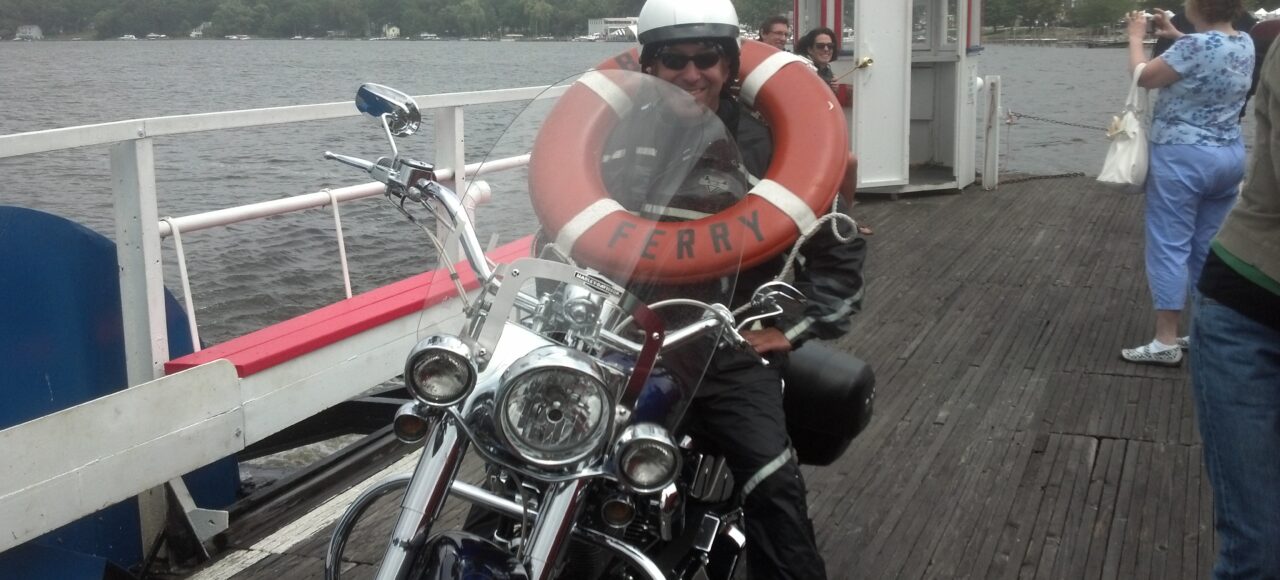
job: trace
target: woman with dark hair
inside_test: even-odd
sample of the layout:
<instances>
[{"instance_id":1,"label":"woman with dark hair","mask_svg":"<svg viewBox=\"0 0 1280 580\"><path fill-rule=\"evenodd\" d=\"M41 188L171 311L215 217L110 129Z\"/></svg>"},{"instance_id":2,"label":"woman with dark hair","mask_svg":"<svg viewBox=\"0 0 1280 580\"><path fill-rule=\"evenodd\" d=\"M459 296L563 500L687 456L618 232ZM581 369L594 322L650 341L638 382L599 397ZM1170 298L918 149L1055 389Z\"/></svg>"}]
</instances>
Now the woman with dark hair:
<instances>
[{"instance_id":1,"label":"woman with dark hair","mask_svg":"<svg viewBox=\"0 0 1280 580\"><path fill-rule=\"evenodd\" d=\"M794 49L795 53L807 59L812 63L820 77L834 88L834 76L829 63L836 60L838 52L834 33L830 28L820 27L809 31L796 42Z\"/></svg>"},{"instance_id":2,"label":"woman with dark hair","mask_svg":"<svg viewBox=\"0 0 1280 580\"><path fill-rule=\"evenodd\" d=\"M809 31L798 40L794 47L794 52L808 60L820 78L827 82L833 91L838 93L833 72L830 66L830 62L837 60L838 50L833 29L824 27L818 27ZM853 192L856 187L856 158L850 155L850 168L841 190L846 193L847 201L852 202ZM868 236L873 234L874 230L868 225L859 222L858 231L861 235Z\"/></svg>"},{"instance_id":3,"label":"woman with dark hair","mask_svg":"<svg viewBox=\"0 0 1280 580\"><path fill-rule=\"evenodd\" d=\"M1167 51L1148 62L1142 45L1146 32L1146 16L1141 10L1129 13L1129 71L1146 62L1138 81L1140 87L1160 90L1154 107L1150 132L1149 170L1145 186L1146 270L1155 313L1155 337L1150 343L1121 351L1122 359L1133 363L1180 366L1188 340L1179 336L1178 329L1190 282L1198 279L1213 239L1234 202L1244 174L1244 152L1239 115L1251 85L1255 56L1254 45L1248 34L1238 32L1231 23L1243 12L1242 0L1186 0L1186 16L1198 32L1186 35L1176 29L1163 12L1155 14L1155 35L1176 39Z\"/></svg>"}]
</instances>

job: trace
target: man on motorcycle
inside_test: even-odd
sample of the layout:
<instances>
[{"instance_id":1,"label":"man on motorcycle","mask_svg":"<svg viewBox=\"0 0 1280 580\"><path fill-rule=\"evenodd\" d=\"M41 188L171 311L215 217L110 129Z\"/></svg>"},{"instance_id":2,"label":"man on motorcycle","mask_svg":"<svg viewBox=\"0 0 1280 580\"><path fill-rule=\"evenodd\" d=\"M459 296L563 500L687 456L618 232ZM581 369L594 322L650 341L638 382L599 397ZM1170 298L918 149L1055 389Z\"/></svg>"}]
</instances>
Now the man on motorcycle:
<instances>
[{"instance_id":1,"label":"man on motorcycle","mask_svg":"<svg viewBox=\"0 0 1280 580\"><path fill-rule=\"evenodd\" d=\"M717 350L689 413L691 431L698 439L708 441L725 455L742 498L748 544L748 569L753 577L815 579L827 576L808 515L804 484L787 435L780 378L789 352L810 338L837 338L849 329L849 317L860 308L865 241L850 230L843 243L826 223L800 250L802 261L795 270L794 285L809 298L804 310L775 319L772 326L742 332L757 354L728 349ZM638 38L642 45L640 62L643 71L676 85L718 116L738 144L749 183L763 176L773 155L773 141L763 121L737 101L730 89L739 69L738 18L730 0L648 0L639 15ZM745 294L781 273L782 255L741 274L737 287ZM661 161L662 157L635 147L630 151L607 150L608 165L616 163L632 171ZM767 357L773 364L763 366L759 355ZM735 178L726 172L724 183Z\"/></svg>"}]
</instances>

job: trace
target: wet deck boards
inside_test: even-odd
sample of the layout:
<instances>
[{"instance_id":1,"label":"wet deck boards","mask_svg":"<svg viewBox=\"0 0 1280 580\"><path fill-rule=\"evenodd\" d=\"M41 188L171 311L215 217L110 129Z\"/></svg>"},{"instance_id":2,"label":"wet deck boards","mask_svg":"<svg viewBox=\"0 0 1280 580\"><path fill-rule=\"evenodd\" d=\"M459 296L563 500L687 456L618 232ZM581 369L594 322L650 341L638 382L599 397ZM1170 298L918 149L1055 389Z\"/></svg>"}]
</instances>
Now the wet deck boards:
<instances>
[{"instance_id":1,"label":"wet deck boards","mask_svg":"<svg viewBox=\"0 0 1280 580\"><path fill-rule=\"evenodd\" d=\"M876 227L870 242L866 307L840 345L872 363L878 377L877 408L872 424L835 466L805 469L812 516L832 578L1121 579L1205 578L1214 558L1210 491L1202 469L1186 370L1133 366L1119 361L1119 349L1151 339L1153 321L1142 265L1142 196L1105 189L1089 178L1061 178L1007 184L991 193L973 187L962 194L862 203L854 213ZM277 550L259 534L230 535L231 559L263 551L243 573L202 577L294 579L322 577L326 526ZM385 519L364 525L347 553L355 563L347 578L370 578L391 525ZM385 518L394 507L386 501L374 511Z\"/></svg>"}]
</instances>

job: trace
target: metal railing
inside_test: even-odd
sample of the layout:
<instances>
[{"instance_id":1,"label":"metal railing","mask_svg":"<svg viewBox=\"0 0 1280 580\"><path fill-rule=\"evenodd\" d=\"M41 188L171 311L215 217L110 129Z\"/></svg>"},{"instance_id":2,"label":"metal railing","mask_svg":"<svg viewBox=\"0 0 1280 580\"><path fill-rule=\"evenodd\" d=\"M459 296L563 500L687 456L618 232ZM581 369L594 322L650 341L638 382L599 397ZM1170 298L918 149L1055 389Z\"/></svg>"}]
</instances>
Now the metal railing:
<instances>
[{"instance_id":1,"label":"metal railing","mask_svg":"<svg viewBox=\"0 0 1280 580\"><path fill-rule=\"evenodd\" d=\"M338 237L342 237L338 203L382 194L383 185L373 182L185 216L161 218L158 214L153 141L155 137L353 117L361 114L348 102L137 119L0 136L0 159L76 148L102 146L109 148L128 390L0 431L0 442L7 455L32 446L31 468L0 477L0 519L8 530L0 540L0 552L94 511L168 481L180 496L187 494L179 476L194 467L235 453L247 445L287 426L301 414L317 412L384 380L369 375L371 386L350 385L352 377L368 375L353 369L348 355L322 372L300 380L255 376L254 381L239 380L226 362L163 378L163 365L168 359L161 244L165 237L173 237L195 345L199 344L181 237L193 232L332 204ZM489 161L483 165L465 163L464 110L468 106L517 102L559 97L564 88L530 87L513 89L415 96L423 113L434 116L437 176L462 192L480 175L527 165L529 155ZM159 396L183 405L182 411L153 417L109 437L87 442L71 435L84 431L78 426L111 423L111 416L154 407ZM387 350L408 351L388 341L374 346L358 346L381 353L368 362L393 377L398 363L385 363ZM156 518L147 512L165 508L143 501L144 543L155 537ZM289 390L309 393L301 409L296 400L275 400L275 394ZM88 474L112 481L110 486L82 486ZM413 332L389 327L387 333L401 342ZM58 505L57 509L28 510L32 503ZM173 461L178 446L184 446L181 461ZM349 297L351 285L343 273Z\"/></svg>"},{"instance_id":2,"label":"metal railing","mask_svg":"<svg viewBox=\"0 0 1280 580\"><path fill-rule=\"evenodd\" d=\"M129 385L134 385L161 377L169 346L164 321L162 268L159 241L174 236L193 344L200 345L181 243L181 236L205 229L333 204L340 254L344 254L337 203L379 195L383 186L374 182L175 218L162 218L158 215L152 142L154 137L335 119L360 116L351 102L343 102L137 119L0 136L0 159L89 146L110 146L118 256L122 270L120 278ZM441 181L453 181L456 191L466 191L469 181L480 175L480 164L465 164L463 109L468 106L506 103L558 97L564 89L539 86L509 89L416 96L421 110L433 112L436 125L435 148ZM484 173L513 168L528 163L527 155L485 163ZM344 257L340 256L346 293L350 297L350 284ZM456 174L456 167L465 168L460 180Z\"/></svg>"}]
</instances>

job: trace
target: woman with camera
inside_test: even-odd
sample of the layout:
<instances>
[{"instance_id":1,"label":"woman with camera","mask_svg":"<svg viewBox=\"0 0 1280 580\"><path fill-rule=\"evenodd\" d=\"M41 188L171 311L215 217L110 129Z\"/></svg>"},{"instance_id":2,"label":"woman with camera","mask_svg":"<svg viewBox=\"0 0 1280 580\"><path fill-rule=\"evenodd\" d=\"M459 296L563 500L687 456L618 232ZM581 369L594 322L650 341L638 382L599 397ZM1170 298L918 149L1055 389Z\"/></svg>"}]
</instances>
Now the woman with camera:
<instances>
[{"instance_id":1,"label":"woman with camera","mask_svg":"<svg viewBox=\"0 0 1280 580\"><path fill-rule=\"evenodd\" d=\"M1196 33L1185 35L1176 29L1162 10L1151 18L1155 35L1176 40L1166 52L1148 62L1142 42L1147 33L1148 16L1139 10L1128 15L1130 73L1146 62L1137 83L1141 88L1160 89L1151 119L1149 168L1145 186L1146 270L1156 316L1154 340L1144 345L1122 350L1121 358L1132 363L1180 366L1187 341L1177 333L1182 310L1187 301L1189 282L1198 279L1212 240L1234 202L1244 174L1244 152L1239 115L1250 87L1254 66L1254 47L1249 35L1235 30L1231 24L1244 10L1241 0L1186 0L1186 17L1195 25Z\"/></svg>"}]
</instances>

